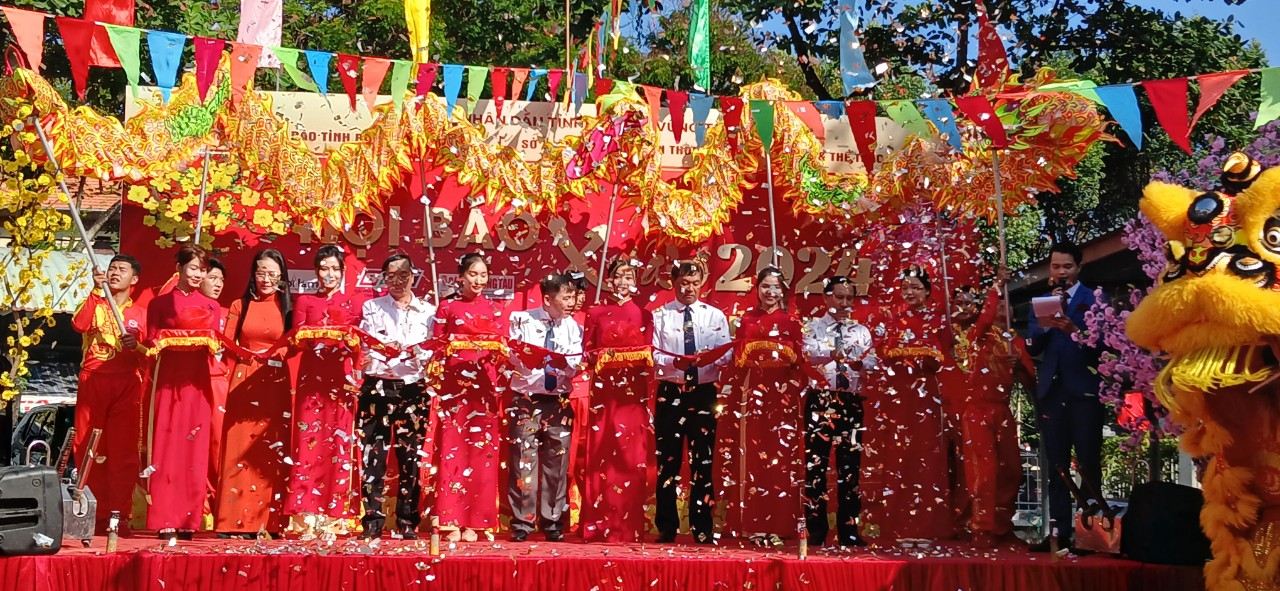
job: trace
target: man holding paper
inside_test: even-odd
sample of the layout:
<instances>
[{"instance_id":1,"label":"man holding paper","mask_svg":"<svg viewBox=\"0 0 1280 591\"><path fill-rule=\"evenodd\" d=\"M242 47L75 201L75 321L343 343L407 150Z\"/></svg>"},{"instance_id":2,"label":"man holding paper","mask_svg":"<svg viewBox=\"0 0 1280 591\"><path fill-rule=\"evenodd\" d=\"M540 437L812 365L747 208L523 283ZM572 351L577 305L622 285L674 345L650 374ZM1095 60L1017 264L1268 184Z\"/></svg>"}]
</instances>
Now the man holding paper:
<instances>
[{"instance_id":1,"label":"man holding paper","mask_svg":"<svg viewBox=\"0 0 1280 591\"><path fill-rule=\"evenodd\" d=\"M1099 354L1097 349L1083 346L1072 338L1074 333L1085 328L1084 315L1096 301L1093 290L1077 281L1083 254L1078 245L1060 241L1051 247L1049 294L1033 299L1033 310L1028 325L1027 347L1031 355L1042 355L1037 368L1036 401L1041 433L1048 460L1047 473L1051 521L1054 528L1050 535L1058 535L1058 547L1069 547L1072 540L1072 502L1060 472L1070 472L1073 449L1081 474L1088 486L1100 487L1103 406L1098 396L1099 378L1095 370ZM1032 551L1048 551L1051 539L1047 538Z\"/></svg>"}]
</instances>

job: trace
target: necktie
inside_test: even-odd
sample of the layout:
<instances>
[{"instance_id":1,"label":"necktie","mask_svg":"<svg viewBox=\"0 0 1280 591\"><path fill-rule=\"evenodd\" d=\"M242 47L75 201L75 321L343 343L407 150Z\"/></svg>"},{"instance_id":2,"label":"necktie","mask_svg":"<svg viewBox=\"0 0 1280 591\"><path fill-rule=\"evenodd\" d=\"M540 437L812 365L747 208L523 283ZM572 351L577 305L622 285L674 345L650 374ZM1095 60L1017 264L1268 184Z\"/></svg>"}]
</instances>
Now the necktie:
<instances>
[{"instance_id":1,"label":"necktie","mask_svg":"<svg viewBox=\"0 0 1280 591\"><path fill-rule=\"evenodd\" d=\"M557 385L557 379L555 376L554 369L551 364L551 358L548 356L546 360L546 364L544 368L544 388L549 393L553 393ZM544 348L554 352L553 327L552 321L548 320L546 323L546 333L544 343Z\"/></svg>"},{"instance_id":2,"label":"necktie","mask_svg":"<svg viewBox=\"0 0 1280 591\"><path fill-rule=\"evenodd\" d=\"M692 355L696 353L696 342L694 332L694 327L691 308L685 306L683 317L684 355ZM685 376L686 384L690 386L697 385L698 379L698 370L696 366L691 366L685 370Z\"/></svg>"},{"instance_id":3,"label":"necktie","mask_svg":"<svg viewBox=\"0 0 1280 591\"><path fill-rule=\"evenodd\" d=\"M849 391L851 385L847 373L848 368L843 361L837 363L836 370L836 389L840 391ZM844 322L838 322L836 326L835 348L842 353L845 353Z\"/></svg>"}]
</instances>

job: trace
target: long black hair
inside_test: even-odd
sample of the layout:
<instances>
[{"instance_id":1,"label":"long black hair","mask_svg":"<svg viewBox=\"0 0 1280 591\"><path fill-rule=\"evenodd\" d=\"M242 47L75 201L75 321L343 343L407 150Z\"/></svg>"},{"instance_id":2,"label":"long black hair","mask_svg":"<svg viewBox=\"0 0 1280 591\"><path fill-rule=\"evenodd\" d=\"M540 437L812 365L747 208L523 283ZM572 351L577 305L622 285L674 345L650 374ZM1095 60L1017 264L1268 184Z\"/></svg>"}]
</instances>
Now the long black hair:
<instances>
[{"instance_id":1,"label":"long black hair","mask_svg":"<svg viewBox=\"0 0 1280 591\"><path fill-rule=\"evenodd\" d=\"M255 277L258 262L262 260L271 260L279 266L281 275L280 279L281 283L275 294L275 299L283 318L285 333L292 329L292 312L293 306L289 281L288 271L284 258L280 252L274 249L265 249L256 254L250 264L249 277L245 291L241 299L242 311L238 319L234 338L239 341L248 311L249 303L258 296Z\"/></svg>"}]
</instances>

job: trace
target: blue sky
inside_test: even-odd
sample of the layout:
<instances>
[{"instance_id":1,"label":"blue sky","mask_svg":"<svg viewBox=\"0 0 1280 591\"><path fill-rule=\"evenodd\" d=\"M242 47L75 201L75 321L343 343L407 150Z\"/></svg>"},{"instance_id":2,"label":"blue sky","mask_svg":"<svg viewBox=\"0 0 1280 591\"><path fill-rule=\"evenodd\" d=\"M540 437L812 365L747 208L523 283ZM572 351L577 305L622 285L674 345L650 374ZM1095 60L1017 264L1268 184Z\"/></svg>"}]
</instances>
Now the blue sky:
<instances>
[{"instance_id":1,"label":"blue sky","mask_svg":"<svg viewBox=\"0 0 1280 591\"><path fill-rule=\"evenodd\" d=\"M1270 67L1280 65L1280 7L1280 0L1247 0L1241 5L1228 5L1222 0L1128 0L1130 4L1161 10L1168 13L1180 12L1186 15L1199 15L1220 20L1233 15L1237 21L1236 30L1244 39L1255 39L1261 42L1266 52Z\"/></svg>"}]
</instances>

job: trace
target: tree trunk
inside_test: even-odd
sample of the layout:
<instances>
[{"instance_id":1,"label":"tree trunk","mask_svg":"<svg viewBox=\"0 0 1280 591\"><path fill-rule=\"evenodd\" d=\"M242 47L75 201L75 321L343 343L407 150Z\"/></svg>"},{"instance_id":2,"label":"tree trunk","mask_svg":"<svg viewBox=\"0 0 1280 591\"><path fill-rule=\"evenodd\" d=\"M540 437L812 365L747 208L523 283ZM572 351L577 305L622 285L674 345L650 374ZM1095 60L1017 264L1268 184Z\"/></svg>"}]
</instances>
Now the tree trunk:
<instances>
[{"instance_id":1,"label":"tree trunk","mask_svg":"<svg viewBox=\"0 0 1280 591\"><path fill-rule=\"evenodd\" d=\"M823 82L814 65L809 41L799 25L793 3L783 1L782 12L791 36L791 43L800 68L804 75L806 83L814 92L817 100L834 100Z\"/></svg>"}]
</instances>

